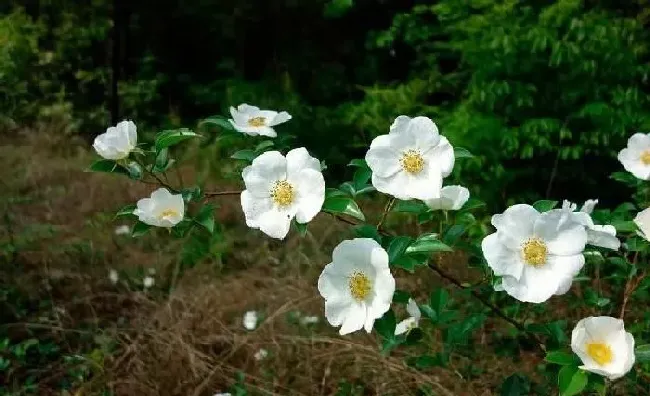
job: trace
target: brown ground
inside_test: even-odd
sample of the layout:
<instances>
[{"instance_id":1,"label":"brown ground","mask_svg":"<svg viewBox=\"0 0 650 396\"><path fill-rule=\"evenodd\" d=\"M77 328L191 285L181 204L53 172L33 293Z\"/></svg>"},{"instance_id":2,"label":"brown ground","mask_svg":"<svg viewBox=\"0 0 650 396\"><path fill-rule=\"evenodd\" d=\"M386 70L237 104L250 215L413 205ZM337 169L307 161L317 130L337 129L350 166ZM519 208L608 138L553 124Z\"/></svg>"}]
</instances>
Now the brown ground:
<instances>
[{"instance_id":1,"label":"brown ground","mask_svg":"<svg viewBox=\"0 0 650 396\"><path fill-rule=\"evenodd\" d=\"M323 303L315 287L318 274L329 258L333 246L349 234L349 227L321 214L304 239L292 233L284 243L268 239L258 232L246 230L236 197L222 198L218 216L228 229L218 249L222 256L206 261L185 273L178 287L169 297L158 288L145 292L139 284L144 272L155 267L158 283L178 258L178 242L171 242L162 233L137 240L115 235L112 217L115 210L148 194L152 187L113 176L85 173L81 170L94 158L83 146L52 137L33 139L21 135L0 147L0 165L3 202L13 221L0 237L11 235L20 248L12 263L21 269L12 282L34 296L51 299L55 309L29 316L23 323L8 324L18 332L30 330L66 342L70 353L85 356L90 372L78 386L75 395L95 394L105 386L117 395L149 395L210 396L232 385L238 372L243 373L250 394L281 395L335 395L341 381L362 385L359 395L410 395L427 383L436 395L493 395L504 378L517 370L534 376L537 359L529 355L514 363L511 357L495 357L485 335L495 330L492 320L478 333L476 343L492 357L473 362L464 357L453 355L449 367L418 371L405 366L403 350L386 358L380 355L375 336L362 333L341 337L322 318ZM398 288L425 291L440 280L426 273L398 279ZM56 363L43 368L49 374L40 376L42 394L55 394L49 390L69 368ZM245 331L240 321L245 311L259 310L264 319L256 331ZM311 328L291 322L290 318L297 312L320 317L321 322ZM109 268L120 270L122 279L116 287L108 281ZM270 356L258 362L253 356L261 348L267 349ZM481 375L468 376L467 367L471 362ZM190 180L193 172L183 169L183 179ZM429 345L434 352L437 348L435 334ZM466 280L470 274L456 270L458 276Z\"/></svg>"}]
</instances>

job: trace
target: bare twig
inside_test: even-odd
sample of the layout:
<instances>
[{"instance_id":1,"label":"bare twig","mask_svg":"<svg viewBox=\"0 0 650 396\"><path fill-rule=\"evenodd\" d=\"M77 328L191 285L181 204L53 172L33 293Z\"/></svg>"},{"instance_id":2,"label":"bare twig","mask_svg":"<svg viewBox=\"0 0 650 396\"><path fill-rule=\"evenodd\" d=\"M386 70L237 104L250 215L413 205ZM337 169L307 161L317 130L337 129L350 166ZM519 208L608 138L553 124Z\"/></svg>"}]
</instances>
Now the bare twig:
<instances>
[{"instance_id":1,"label":"bare twig","mask_svg":"<svg viewBox=\"0 0 650 396\"><path fill-rule=\"evenodd\" d=\"M646 272L644 272L636 278L629 278L626 283L623 294L623 299L619 316L620 320L624 319L626 307L628 301L630 296L634 292L646 275ZM633 264L636 264L638 256L638 252L635 252L633 260Z\"/></svg>"},{"instance_id":2,"label":"bare twig","mask_svg":"<svg viewBox=\"0 0 650 396\"><path fill-rule=\"evenodd\" d=\"M391 197L387 203L381 216L377 224L377 229L380 230L382 225L385 220L395 201L395 197Z\"/></svg>"},{"instance_id":3,"label":"bare twig","mask_svg":"<svg viewBox=\"0 0 650 396\"><path fill-rule=\"evenodd\" d=\"M206 198L210 198L218 196L238 195L242 193L242 191L240 190L234 190L230 191L221 191L209 192L205 192L204 195Z\"/></svg>"}]
</instances>

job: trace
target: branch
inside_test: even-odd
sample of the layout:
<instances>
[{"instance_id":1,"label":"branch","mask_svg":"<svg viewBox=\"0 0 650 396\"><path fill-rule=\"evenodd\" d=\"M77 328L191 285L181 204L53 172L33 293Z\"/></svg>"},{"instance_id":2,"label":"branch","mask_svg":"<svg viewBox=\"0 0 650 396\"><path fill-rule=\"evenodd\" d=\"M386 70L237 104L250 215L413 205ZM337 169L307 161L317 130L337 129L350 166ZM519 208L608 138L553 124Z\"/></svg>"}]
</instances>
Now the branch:
<instances>
[{"instance_id":1,"label":"branch","mask_svg":"<svg viewBox=\"0 0 650 396\"><path fill-rule=\"evenodd\" d=\"M205 192L204 195L206 198L210 198L218 196L222 196L237 195L241 194L243 192L240 190L233 190L231 191L223 191L209 192Z\"/></svg>"},{"instance_id":2,"label":"branch","mask_svg":"<svg viewBox=\"0 0 650 396\"><path fill-rule=\"evenodd\" d=\"M380 230L382 225L386 218L388 213L392 207L395 201L395 197L391 197L387 203L381 216L377 224L377 229Z\"/></svg>"}]
</instances>

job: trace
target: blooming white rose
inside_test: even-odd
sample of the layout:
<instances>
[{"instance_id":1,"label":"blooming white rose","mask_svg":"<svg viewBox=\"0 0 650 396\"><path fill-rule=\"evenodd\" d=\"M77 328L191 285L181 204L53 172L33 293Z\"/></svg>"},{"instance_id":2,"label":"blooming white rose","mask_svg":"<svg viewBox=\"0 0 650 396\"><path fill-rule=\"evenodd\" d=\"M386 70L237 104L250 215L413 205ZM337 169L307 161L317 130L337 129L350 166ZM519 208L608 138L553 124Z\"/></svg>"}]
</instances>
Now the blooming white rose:
<instances>
[{"instance_id":1,"label":"blooming white rose","mask_svg":"<svg viewBox=\"0 0 650 396\"><path fill-rule=\"evenodd\" d=\"M440 136L437 128L431 119L424 117L411 118L406 116L399 116L391 126L389 134L376 137L373 141L365 157L366 161L372 172L372 184L378 191L392 195L398 199L406 200L411 199L429 200L441 197L442 179L451 173L455 161L453 148L444 136Z\"/></svg>"},{"instance_id":2,"label":"blooming white rose","mask_svg":"<svg viewBox=\"0 0 650 396\"><path fill-rule=\"evenodd\" d=\"M571 348L579 357L584 365L579 368L607 377L612 380L622 377L630 371L635 361L634 345L635 341L631 333L625 331L623 320L606 316L584 318L578 322L572 333Z\"/></svg>"},{"instance_id":3,"label":"blooming white rose","mask_svg":"<svg viewBox=\"0 0 650 396\"><path fill-rule=\"evenodd\" d=\"M645 239L650 241L650 208L646 208L635 216L634 223L638 226L637 234Z\"/></svg>"},{"instance_id":4,"label":"blooming white rose","mask_svg":"<svg viewBox=\"0 0 650 396\"><path fill-rule=\"evenodd\" d=\"M131 121L126 120L117 124L117 126L107 128L106 132L97 136L94 140L93 147L98 155L106 159L113 160L119 160L127 157L137 144L137 129L135 124Z\"/></svg>"},{"instance_id":5,"label":"blooming white rose","mask_svg":"<svg viewBox=\"0 0 650 396\"><path fill-rule=\"evenodd\" d=\"M154 278L150 276L147 276L143 278L143 287L146 289L150 288L155 284L155 280Z\"/></svg>"},{"instance_id":6,"label":"blooming white rose","mask_svg":"<svg viewBox=\"0 0 650 396\"><path fill-rule=\"evenodd\" d=\"M410 317L400 322L396 326L395 331L395 335L399 335L405 333L414 328L418 327L421 316L421 312L416 302L411 297L407 304L406 309Z\"/></svg>"},{"instance_id":7,"label":"blooming white rose","mask_svg":"<svg viewBox=\"0 0 650 396\"><path fill-rule=\"evenodd\" d=\"M258 320L258 315L256 311L247 311L244 315L242 322L243 325L245 329L249 330L253 330L256 328Z\"/></svg>"},{"instance_id":8,"label":"blooming white rose","mask_svg":"<svg viewBox=\"0 0 650 396\"><path fill-rule=\"evenodd\" d=\"M637 133L628 139L627 147L620 151L618 155L618 159L623 165L625 169L636 177L643 180L650 180L650 134Z\"/></svg>"},{"instance_id":9,"label":"blooming white rose","mask_svg":"<svg viewBox=\"0 0 650 396\"><path fill-rule=\"evenodd\" d=\"M441 189L441 197L425 201L426 205L433 210L460 210L469 198L470 194L468 189L462 186L456 185L452 185L450 186L446 186Z\"/></svg>"},{"instance_id":10,"label":"blooming white rose","mask_svg":"<svg viewBox=\"0 0 650 396\"><path fill-rule=\"evenodd\" d=\"M247 226L257 229L274 238L283 239L289 231L291 220L295 217L298 223L306 223L312 220L320 211L325 199L325 182L320 169L320 163L317 159L310 156L305 148L298 148L288 152L285 158L279 151L269 151L262 154L253 160L252 164L243 170L242 175L246 188L241 194L241 203Z\"/></svg>"},{"instance_id":11,"label":"blooming white rose","mask_svg":"<svg viewBox=\"0 0 650 396\"><path fill-rule=\"evenodd\" d=\"M375 320L381 318L385 312L389 310L395 288L395 281L389 269L387 252L374 240L369 238L357 238L341 242L333 251L332 262L326 265L318 280L318 290L325 300L325 315L329 323L333 326L341 326L339 333L344 335L364 328L368 333L372 330Z\"/></svg>"},{"instance_id":12,"label":"blooming white rose","mask_svg":"<svg viewBox=\"0 0 650 396\"><path fill-rule=\"evenodd\" d=\"M185 210L183 198L181 194L172 194L165 188L159 188L153 192L149 198L140 199L137 203L137 207L132 214L137 216L141 222L153 226L170 228L176 225L183 219Z\"/></svg>"},{"instance_id":13,"label":"blooming white rose","mask_svg":"<svg viewBox=\"0 0 650 396\"><path fill-rule=\"evenodd\" d=\"M598 200L593 200L587 201L579 212L575 212L577 205L565 200L563 203L562 209L569 213L574 221L583 225L587 232L587 244L606 248L614 250L618 250L620 247L620 242L616 236L616 230L614 226L610 225L595 225L589 213L590 214ZM585 211L585 207L590 211Z\"/></svg>"},{"instance_id":14,"label":"blooming white rose","mask_svg":"<svg viewBox=\"0 0 650 396\"><path fill-rule=\"evenodd\" d=\"M580 211L589 214L591 214L598 203L598 199L590 199L586 201L585 202L581 208Z\"/></svg>"},{"instance_id":15,"label":"blooming white rose","mask_svg":"<svg viewBox=\"0 0 650 396\"><path fill-rule=\"evenodd\" d=\"M272 127L288 121L293 117L285 111L279 112L268 110L261 110L257 107L246 104L242 104L235 108L230 106L230 112L232 117L229 121L237 131L253 136L261 135L271 137L278 136Z\"/></svg>"},{"instance_id":16,"label":"blooming white rose","mask_svg":"<svg viewBox=\"0 0 650 396\"><path fill-rule=\"evenodd\" d=\"M585 263L583 252L587 239L585 227L574 221L571 215L562 209L552 210L541 214L530 205L520 204L509 207L504 213L492 216L492 224L498 231L485 237L482 242L482 249L487 262L497 276L502 276L501 288L514 298L524 302L540 303L546 301L553 295L560 295L568 292L573 280Z\"/></svg>"}]
</instances>

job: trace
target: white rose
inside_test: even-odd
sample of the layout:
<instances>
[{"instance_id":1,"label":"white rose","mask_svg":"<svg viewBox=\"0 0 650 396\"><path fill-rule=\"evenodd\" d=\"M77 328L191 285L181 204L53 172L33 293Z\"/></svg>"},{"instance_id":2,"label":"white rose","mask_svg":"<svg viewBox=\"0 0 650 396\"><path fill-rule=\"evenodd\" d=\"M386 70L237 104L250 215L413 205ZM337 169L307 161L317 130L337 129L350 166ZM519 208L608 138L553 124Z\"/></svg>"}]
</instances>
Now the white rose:
<instances>
[{"instance_id":1,"label":"white rose","mask_svg":"<svg viewBox=\"0 0 650 396\"><path fill-rule=\"evenodd\" d=\"M137 203L137 207L132 214L137 216L141 222L153 226L169 228L174 226L180 222L184 216L184 202L181 194L172 194L165 188L159 188L153 192L149 198L140 199Z\"/></svg>"},{"instance_id":2,"label":"white rose","mask_svg":"<svg viewBox=\"0 0 650 396\"><path fill-rule=\"evenodd\" d=\"M620 151L618 155L618 159L623 165L625 169L636 177L643 180L650 180L650 134L637 133L628 139L627 147Z\"/></svg>"},{"instance_id":3,"label":"white rose","mask_svg":"<svg viewBox=\"0 0 650 396\"><path fill-rule=\"evenodd\" d=\"M468 189L462 186L456 185L452 185L450 186L446 186L441 189L441 194L440 198L425 201L426 205L433 210L460 210L469 198L470 194Z\"/></svg>"},{"instance_id":4,"label":"white rose","mask_svg":"<svg viewBox=\"0 0 650 396\"><path fill-rule=\"evenodd\" d=\"M278 135L272 127L288 121L292 118L286 111L279 112L268 110L261 110L257 107L246 104L242 104L235 108L230 106L230 112L232 117L229 121L238 132L253 136L261 135L271 137L275 137Z\"/></svg>"},{"instance_id":5,"label":"white rose","mask_svg":"<svg viewBox=\"0 0 650 396\"><path fill-rule=\"evenodd\" d=\"M406 307L407 313L411 316L406 319L400 322L396 326L395 331L395 335L399 335L407 332L414 328L418 327L421 316L421 312L416 302L410 297Z\"/></svg>"},{"instance_id":6,"label":"white rose","mask_svg":"<svg viewBox=\"0 0 650 396\"><path fill-rule=\"evenodd\" d=\"M646 240L650 240L650 208L646 208L635 216L634 222L638 228L637 234L641 236Z\"/></svg>"},{"instance_id":7,"label":"white rose","mask_svg":"<svg viewBox=\"0 0 650 396\"><path fill-rule=\"evenodd\" d=\"M106 159L113 160L118 160L126 158L137 145L137 129L135 124L131 121L122 121L115 126L107 128L106 132L97 136L94 141L93 147L100 156Z\"/></svg>"},{"instance_id":8,"label":"white rose","mask_svg":"<svg viewBox=\"0 0 650 396\"><path fill-rule=\"evenodd\" d=\"M630 371L635 361L634 345L635 341L632 335L625 331L623 320L606 316L584 318L578 322L572 333L571 348L579 357L584 365L579 368L607 377L612 380L622 377Z\"/></svg>"}]
</instances>

